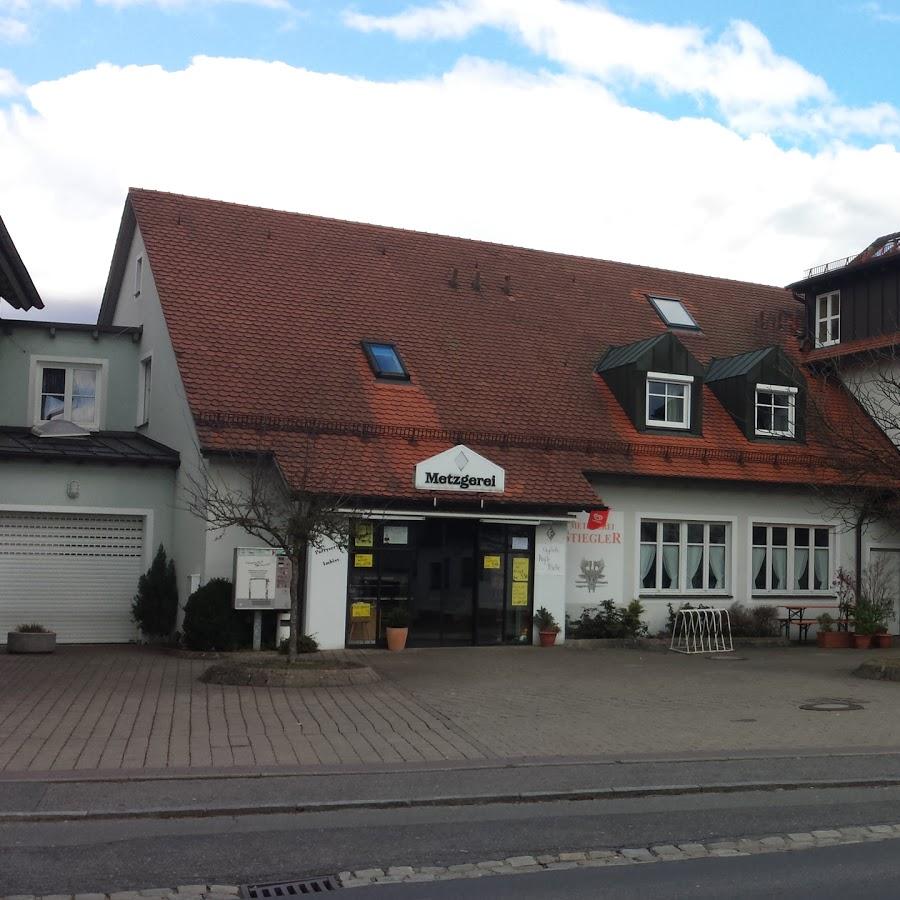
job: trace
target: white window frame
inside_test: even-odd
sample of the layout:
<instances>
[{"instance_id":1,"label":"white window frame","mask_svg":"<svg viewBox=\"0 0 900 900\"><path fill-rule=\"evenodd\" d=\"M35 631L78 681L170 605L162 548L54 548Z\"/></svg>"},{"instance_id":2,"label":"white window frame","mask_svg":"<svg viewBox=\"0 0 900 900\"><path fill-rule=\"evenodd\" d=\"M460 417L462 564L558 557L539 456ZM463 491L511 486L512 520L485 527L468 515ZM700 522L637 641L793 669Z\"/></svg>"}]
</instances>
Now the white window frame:
<instances>
[{"instance_id":1,"label":"white window frame","mask_svg":"<svg viewBox=\"0 0 900 900\"><path fill-rule=\"evenodd\" d=\"M135 263L134 282L134 298L136 299L140 297L142 290L143 262L143 253L137 256Z\"/></svg>"},{"instance_id":2,"label":"white window frame","mask_svg":"<svg viewBox=\"0 0 900 900\"><path fill-rule=\"evenodd\" d=\"M748 588L750 597L794 597L799 596L834 597L835 593L831 583L834 575L839 549L835 524L824 521L798 521L794 519L779 519L771 518L764 520L750 520L748 531ZM825 588L796 589L790 586L794 584L796 548L794 533L797 528L810 530L811 550L815 549L815 529L827 530L829 535L828 552L828 571ZM785 589L771 589L772 528L786 527L788 531L786 550L787 556L785 571ZM755 576L753 562L753 549L759 545L754 543L753 530L759 527L766 528L766 588L758 588L755 583ZM814 556L811 555L809 565L814 567Z\"/></svg>"},{"instance_id":3,"label":"white window frame","mask_svg":"<svg viewBox=\"0 0 900 900\"><path fill-rule=\"evenodd\" d=\"M137 426L143 426L149 424L150 414L150 407L152 402L153 358L152 353L141 357L138 382L138 407Z\"/></svg>"},{"instance_id":4,"label":"white window frame","mask_svg":"<svg viewBox=\"0 0 900 900\"><path fill-rule=\"evenodd\" d=\"M637 513L635 524L635 595L641 597L683 597L688 598L697 596L731 598L734 580L734 559L733 546L736 533L736 519L713 515L700 515L688 517L654 513ZM647 588L643 586L641 574L641 525L645 522L654 522L658 526L656 547L657 585L661 584L662 560L662 525L667 524L679 526L679 558L678 587L662 588ZM707 587L697 588L687 585L687 569L688 525L704 525L704 583L708 583L709 524L725 525L725 547L724 587L711 589Z\"/></svg>"},{"instance_id":5,"label":"white window frame","mask_svg":"<svg viewBox=\"0 0 900 900\"><path fill-rule=\"evenodd\" d=\"M840 291L836 290L823 294L817 295L815 301L815 347L827 347L840 342L840 321L841 317L840 302ZM826 339L820 339L820 331L823 324L825 325ZM825 315L821 315L820 306L823 299L826 303ZM837 299L838 312L834 313L835 301Z\"/></svg>"},{"instance_id":6,"label":"white window frame","mask_svg":"<svg viewBox=\"0 0 900 900\"><path fill-rule=\"evenodd\" d=\"M691 425L691 403L692 385L694 380L693 376L670 373L647 372L645 383L645 420L647 427L670 429L689 429ZM675 384L684 386L684 396L683 417L680 422L650 420L650 385L651 381L667 384Z\"/></svg>"},{"instance_id":7,"label":"white window frame","mask_svg":"<svg viewBox=\"0 0 900 900\"><path fill-rule=\"evenodd\" d=\"M787 437L794 438L796 431L796 396L798 392L797 387L757 383L754 398L754 422L755 434L759 436ZM765 429L759 428L757 412L760 407L773 411L773 425L774 423L774 406L767 404L760 404L759 397L760 392L788 397L788 430Z\"/></svg>"},{"instance_id":8,"label":"white window frame","mask_svg":"<svg viewBox=\"0 0 900 900\"><path fill-rule=\"evenodd\" d=\"M71 414L72 370L79 368L97 370L95 401L95 417L91 423L77 423L88 431L101 431L105 423L105 403L108 367L108 361L104 359L64 357L32 356L30 360L29 391L29 408L31 412L31 424L37 426L46 422L40 418L43 376L43 369L48 368L57 368L66 369L66 383L65 400L69 417Z\"/></svg>"}]
</instances>

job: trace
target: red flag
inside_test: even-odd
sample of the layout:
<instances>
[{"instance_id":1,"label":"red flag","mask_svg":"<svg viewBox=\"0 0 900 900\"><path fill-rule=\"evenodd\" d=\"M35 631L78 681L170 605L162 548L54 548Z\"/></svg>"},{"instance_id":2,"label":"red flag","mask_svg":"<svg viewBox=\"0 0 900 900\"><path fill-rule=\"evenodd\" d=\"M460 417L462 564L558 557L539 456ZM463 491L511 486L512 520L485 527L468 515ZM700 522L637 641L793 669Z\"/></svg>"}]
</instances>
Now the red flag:
<instances>
[{"instance_id":1,"label":"red flag","mask_svg":"<svg viewBox=\"0 0 900 900\"><path fill-rule=\"evenodd\" d=\"M594 530L606 528L609 514L609 509L607 509L590 511L588 515L587 528L589 530Z\"/></svg>"}]
</instances>

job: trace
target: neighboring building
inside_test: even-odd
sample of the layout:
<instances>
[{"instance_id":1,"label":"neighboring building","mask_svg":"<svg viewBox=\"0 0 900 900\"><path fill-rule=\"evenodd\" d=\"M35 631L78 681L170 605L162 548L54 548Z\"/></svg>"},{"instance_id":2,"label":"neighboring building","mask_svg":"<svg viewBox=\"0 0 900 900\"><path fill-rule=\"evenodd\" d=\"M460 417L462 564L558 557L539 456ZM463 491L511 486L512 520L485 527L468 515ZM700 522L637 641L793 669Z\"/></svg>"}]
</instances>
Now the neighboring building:
<instances>
[{"instance_id":1,"label":"neighboring building","mask_svg":"<svg viewBox=\"0 0 900 900\"><path fill-rule=\"evenodd\" d=\"M137 638L130 607L139 577L160 541L171 548L171 521L178 454L141 434L139 329L0 319L0 383L3 387L0 405L0 640L18 624L36 622L57 630L62 641L129 641ZM0 224L0 295L19 310L43 306L5 229Z\"/></svg>"},{"instance_id":2,"label":"neighboring building","mask_svg":"<svg viewBox=\"0 0 900 900\"><path fill-rule=\"evenodd\" d=\"M900 232L879 237L861 252L808 270L805 278L789 286L804 306L807 326L804 359L811 370L821 377L836 377L853 393L895 444L900 445L900 288ZM896 595L900 597L900 542L897 535L878 534L877 529L862 556L861 563L882 559L888 568ZM838 454L853 456L858 438L852 420L835 420L830 443ZM877 452L859 455L861 468L896 472L894 454Z\"/></svg>"},{"instance_id":3,"label":"neighboring building","mask_svg":"<svg viewBox=\"0 0 900 900\"><path fill-rule=\"evenodd\" d=\"M380 612L393 603L406 602L412 611L411 644L428 645L530 641L532 610L544 605L560 619L610 598L621 604L640 596L652 629L663 626L668 603L769 603L830 598L836 568L855 565L854 543L817 489L842 483L843 473L820 422L807 411L824 405L852 419L874 447L888 442L838 382L811 379L802 351L803 315L792 293L779 288L132 189L128 196L99 318L98 340L121 341L131 355L120 371L139 407L139 436L178 453L179 468L164 468L165 486L135 476L165 507L153 534L175 557L182 601L201 580L232 576L234 548L257 543L243 533L214 534L186 508L185 495L208 473L226 478L244 454L271 453L291 489L346 496L347 507L367 510L352 522L350 552L332 548L310 555L305 628L326 647L364 646L381 639ZM865 544L895 539L874 529Z\"/></svg>"}]
</instances>

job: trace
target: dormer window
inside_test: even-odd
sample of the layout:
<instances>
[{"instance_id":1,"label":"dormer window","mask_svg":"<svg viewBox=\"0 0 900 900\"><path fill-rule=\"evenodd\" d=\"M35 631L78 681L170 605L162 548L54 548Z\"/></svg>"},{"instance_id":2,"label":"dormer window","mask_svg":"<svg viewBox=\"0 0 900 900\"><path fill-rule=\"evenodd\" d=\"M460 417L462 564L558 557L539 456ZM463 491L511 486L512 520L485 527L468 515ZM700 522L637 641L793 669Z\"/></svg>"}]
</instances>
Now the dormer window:
<instances>
[{"instance_id":1,"label":"dormer window","mask_svg":"<svg viewBox=\"0 0 900 900\"><path fill-rule=\"evenodd\" d=\"M838 343L840 339L840 291L834 291L829 293L816 296L816 347L824 347Z\"/></svg>"},{"instance_id":2,"label":"dormer window","mask_svg":"<svg viewBox=\"0 0 900 900\"><path fill-rule=\"evenodd\" d=\"M795 423L796 419L795 408L798 389L794 387L763 384L757 384L755 398L756 434L761 436L794 438L795 434Z\"/></svg>"},{"instance_id":3,"label":"dormer window","mask_svg":"<svg viewBox=\"0 0 900 900\"><path fill-rule=\"evenodd\" d=\"M698 324L684 306L681 300L676 298L648 295L649 299L655 310L668 327L692 330L699 330Z\"/></svg>"},{"instance_id":4,"label":"dormer window","mask_svg":"<svg viewBox=\"0 0 900 900\"><path fill-rule=\"evenodd\" d=\"M383 379L408 381L410 377L394 344L371 342L366 341L362 345L375 376Z\"/></svg>"},{"instance_id":5,"label":"dormer window","mask_svg":"<svg viewBox=\"0 0 900 900\"><path fill-rule=\"evenodd\" d=\"M646 384L646 424L652 427L690 429L690 421L692 376L648 372Z\"/></svg>"}]
</instances>

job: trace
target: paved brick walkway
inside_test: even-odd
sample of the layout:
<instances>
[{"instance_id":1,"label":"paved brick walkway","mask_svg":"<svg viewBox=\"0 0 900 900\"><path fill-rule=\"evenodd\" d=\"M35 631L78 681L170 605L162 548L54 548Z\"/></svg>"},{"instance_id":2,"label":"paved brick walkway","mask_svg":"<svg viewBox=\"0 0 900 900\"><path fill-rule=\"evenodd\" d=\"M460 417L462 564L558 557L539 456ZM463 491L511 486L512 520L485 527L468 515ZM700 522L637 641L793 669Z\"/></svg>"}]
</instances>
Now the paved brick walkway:
<instances>
[{"instance_id":1,"label":"paved brick walkway","mask_svg":"<svg viewBox=\"0 0 900 900\"><path fill-rule=\"evenodd\" d=\"M51 657L0 656L0 770L5 773L343 765L530 757L691 753L762 749L886 748L900 746L900 718L895 715L900 684L852 679L850 669L868 653L787 648L740 651L733 662L629 650L582 651L528 648L471 648L349 654L375 667L383 680L353 687L288 689L208 686L196 680L209 661L180 658L144 648L114 647L62 647ZM860 700L865 708L855 712L821 713L800 711L799 704L824 697Z\"/></svg>"},{"instance_id":2,"label":"paved brick walkway","mask_svg":"<svg viewBox=\"0 0 900 900\"><path fill-rule=\"evenodd\" d=\"M52 657L0 656L0 771L128 770L197 767L295 766L476 759L485 757L485 750L390 681L354 687L288 688L227 687L202 683L197 679L211 661L180 658L144 648L116 647L61 647Z\"/></svg>"}]
</instances>

